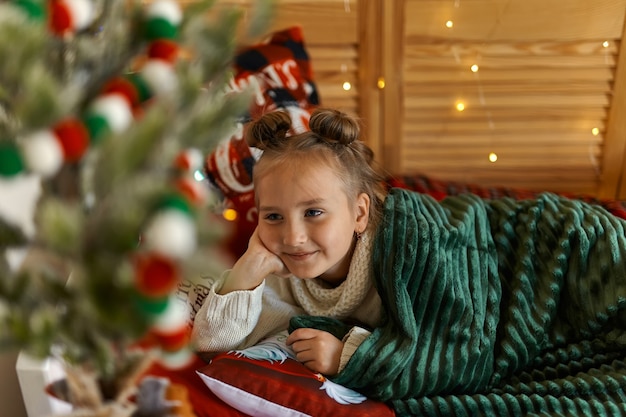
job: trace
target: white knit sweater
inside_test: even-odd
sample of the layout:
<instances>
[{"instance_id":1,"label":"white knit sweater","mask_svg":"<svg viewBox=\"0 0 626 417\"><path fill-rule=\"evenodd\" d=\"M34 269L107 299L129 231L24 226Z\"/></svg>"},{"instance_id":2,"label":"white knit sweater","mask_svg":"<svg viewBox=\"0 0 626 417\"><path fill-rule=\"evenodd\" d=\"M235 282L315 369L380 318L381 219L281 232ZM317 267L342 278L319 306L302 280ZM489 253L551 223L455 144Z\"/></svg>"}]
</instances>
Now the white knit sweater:
<instances>
[{"instance_id":1,"label":"white knit sweater","mask_svg":"<svg viewBox=\"0 0 626 417\"><path fill-rule=\"evenodd\" d=\"M309 315L330 317L357 323L372 328L380 324L381 318L381 300L374 286L370 266L372 238L366 232L357 243L346 280L336 287L332 287L320 279L300 279L294 276L287 278L270 275L256 289L236 291L223 295L216 294L224 280L228 279L229 271L225 272L220 280L215 283L196 316L192 333L192 343L199 353L214 353L249 347L265 338L288 328L290 318L297 315ZM340 365L341 370L359 345L370 333L361 327L354 327L346 337Z\"/></svg>"}]
</instances>

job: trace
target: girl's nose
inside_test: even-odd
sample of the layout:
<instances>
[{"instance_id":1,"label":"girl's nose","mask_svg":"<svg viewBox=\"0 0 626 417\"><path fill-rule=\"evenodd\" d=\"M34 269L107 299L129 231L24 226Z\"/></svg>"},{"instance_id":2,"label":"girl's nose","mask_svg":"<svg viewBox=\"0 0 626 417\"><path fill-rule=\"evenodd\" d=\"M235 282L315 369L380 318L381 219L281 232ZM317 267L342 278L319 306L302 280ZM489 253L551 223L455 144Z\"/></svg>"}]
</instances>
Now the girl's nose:
<instances>
[{"instance_id":1,"label":"girl's nose","mask_svg":"<svg viewBox=\"0 0 626 417\"><path fill-rule=\"evenodd\" d=\"M306 242L307 238L306 229L303 225L298 222L288 222L285 226L283 233L283 245L295 247L300 245Z\"/></svg>"}]
</instances>

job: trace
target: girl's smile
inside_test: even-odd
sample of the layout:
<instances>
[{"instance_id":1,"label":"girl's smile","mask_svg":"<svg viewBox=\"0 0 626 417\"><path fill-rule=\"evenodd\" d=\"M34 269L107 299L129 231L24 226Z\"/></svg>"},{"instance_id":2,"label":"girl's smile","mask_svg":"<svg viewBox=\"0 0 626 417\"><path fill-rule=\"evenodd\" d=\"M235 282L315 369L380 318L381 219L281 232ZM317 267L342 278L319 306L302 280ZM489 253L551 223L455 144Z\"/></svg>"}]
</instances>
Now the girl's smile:
<instances>
[{"instance_id":1,"label":"girl's smile","mask_svg":"<svg viewBox=\"0 0 626 417\"><path fill-rule=\"evenodd\" d=\"M307 260L315 255L316 252L310 252L306 253L287 253L286 255L297 261L303 261Z\"/></svg>"}]
</instances>

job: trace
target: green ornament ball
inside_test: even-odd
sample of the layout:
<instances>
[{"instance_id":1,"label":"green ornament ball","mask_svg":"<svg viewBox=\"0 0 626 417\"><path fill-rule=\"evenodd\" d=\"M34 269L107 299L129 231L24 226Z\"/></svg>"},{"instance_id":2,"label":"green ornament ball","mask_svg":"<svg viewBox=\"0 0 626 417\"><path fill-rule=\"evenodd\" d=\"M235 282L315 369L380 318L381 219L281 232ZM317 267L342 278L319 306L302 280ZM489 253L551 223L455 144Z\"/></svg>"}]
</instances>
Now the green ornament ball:
<instances>
[{"instance_id":1,"label":"green ornament ball","mask_svg":"<svg viewBox=\"0 0 626 417\"><path fill-rule=\"evenodd\" d=\"M24 164L22 159L18 148L14 144L8 143L0 143L0 176L9 177L15 176L24 170Z\"/></svg>"},{"instance_id":2,"label":"green ornament ball","mask_svg":"<svg viewBox=\"0 0 626 417\"><path fill-rule=\"evenodd\" d=\"M42 1L30 0L15 0L14 4L20 8L32 19L38 21L44 21L46 18L46 10L44 5Z\"/></svg>"},{"instance_id":3,"label":"green ornament ball","mask_svg":"<svg viewBox=\"0 0 626 417\"><path fill-rule=\"evenodd\" d=\"M145 32L144 34L147 40L152 41L158 39L175 39L178 35L178 27L174 24L164 18L157 17L148 20L145 24Z\"/></svg>"},{"instance_id":4,"label":"green ornament ball","mask_svg":"<svg viewBox=\"0 0 626 417\"><path fill-rule=\"evenodd\" d=\"M154 317L159 315L163 313L166 309L170 301L168 297L151 298L143 295L138 292L135 292L134 297L134 301L137 308L144 314L148 317Z\"/></svg>"},{"instance_id":5,"label":"green ornament ball","mask_svg":"<svg viewBox=\"0 0 626 417\"><path fill-rule=\"evenodd\" d=\"M142 77L140 73L131 73L126 76L128 80L132 83L135 88L137 92L140 103L144 103L152 97L152 93L150 88L146 81Z\"/></svg>"},{"instance_id":6,"label":"green ornament ball","mask_svg":"<svg viewBox=\"0 0 626 417\"><path fill-rule=\"evenodd\" d=\"M194 210L185 197L179 194L172 193L165 196L160 202L157 208L160 209L173 209L178 210L188 215L193 216L194 214Z\"/></svg>"},{"instance_id":7,"label":"green ornament ball","mask_svg":"<svg viewBox=\"0 0 626 417\"><path fill-rule=\"evenodd\" d=\"M95 145L102 141L102 139L109 135L111 133L111 129L107 120L104 116L94 113L87 113L83 118L83 122L86 128L89 133L90 143Z\"/></svg>"}]
</instances>

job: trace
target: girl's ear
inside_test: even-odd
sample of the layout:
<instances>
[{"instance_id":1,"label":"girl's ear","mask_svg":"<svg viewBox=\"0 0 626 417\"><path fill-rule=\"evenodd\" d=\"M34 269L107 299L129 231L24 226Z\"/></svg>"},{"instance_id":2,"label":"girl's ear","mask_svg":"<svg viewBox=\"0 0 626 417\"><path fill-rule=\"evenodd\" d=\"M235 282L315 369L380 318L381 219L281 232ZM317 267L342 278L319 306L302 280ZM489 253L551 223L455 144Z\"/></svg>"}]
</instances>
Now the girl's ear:
<instances>
[{"instance_id":1,"label":"girl's ear","mask_svg":"<svg viewBox=\"0 0 626 417\"><path fill-rule=\"evenodd\" d=\"M369 195L365 193L361 193L357 198L355 208L356 215L356 219L355 232L359 233L363 233L367 226L369 220L370 200Z\"/></svg>"}]
</instances>

